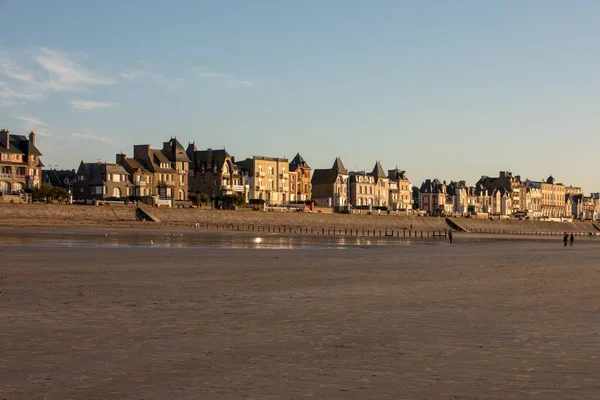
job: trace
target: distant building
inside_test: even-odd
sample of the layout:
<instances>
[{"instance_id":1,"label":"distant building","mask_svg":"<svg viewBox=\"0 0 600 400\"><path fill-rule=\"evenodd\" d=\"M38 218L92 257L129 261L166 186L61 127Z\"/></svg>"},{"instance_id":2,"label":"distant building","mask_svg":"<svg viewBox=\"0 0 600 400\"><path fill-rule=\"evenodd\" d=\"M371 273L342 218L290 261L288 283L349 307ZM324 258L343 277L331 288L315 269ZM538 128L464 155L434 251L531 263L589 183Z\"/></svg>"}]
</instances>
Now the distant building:
<instances>
[{"instance_id":1,"label":"distant building","mask_svg":"<svg viewBox=\"0 0 600 400\"><path fill-rule=\"evenodd\" d=\"M312 199L312 194L311 173L312 169L298 152L289 164L290 174L290 202L304 202Z\"/></svg>"},{"instance_id":2,"label":"distant building","mask_svg":"<svg viewBox=\"0 0 600 400\"><path fill-rule=\"evenodd\" d=\"M19 193L24 189L37 187L41 184L42 175L41 170L43 165L40 159L42 154L35 145L35 133L31 132L28 137L20 135L13 135L5 128L0 131L0 193L7 195L15 193Z\"/></svg>"},{"instance_id":3,"label":"distant building","mask_svg":"<svg viewBox=\"0 0 600 400\"><path fill-rule=\"evenodd\" d=\"M244 183L244 178L243 174L235 163L235 158L228 153L225 149L214 150L209 148L205 150L197 150L196 146L192 142L186 151L190 160L190 165L188 181L189 189L189 194L205 194L214 199L238 193L242 194L246 203L248 199L248 189Z\"/></svg>"},{"instance_id":4,"label":"distant building","mask_svg":"<svg viewBox=\"0 0 600 400\"><path fill-rule=\"evenodd\" d=\"M502 196L510 196L511 213L522 212L526 212L526 200L527 188L525 184L518 175L514 176L511 172L505 171L500 171L498 177L494 177L482 176L480 180L476 183L476 187L486 189L488 193L493 194L494 190L503 189Z\"/></svg>"},{"instance_id":5,"label":"distant building","mask_svg":"<svg viewBox=\"0 0 600 400\"><path fill-rule=\"evenodd\" d=\"M289 203L290 199L289 178L289 161L285 158L255 156L235 163L244 176L244 185L249 185L249 199L260 199L265 200L265 203L270 205L285 204Z\"/></svg>"},{"instance_id":6,"label":"distant building","mask_svg":"<svg viewBox=\"0 0 600 400\"><path fill-rule=\"evenodd\" d=\"M59 187L67 191L67 192L71 192L77 180L76 170L60 170L51 169L47 170L42 170L42 183L51 186L55 187Z\"/></svg>"},{"instance_id":7,"label":"distant building","mask_svg":"<svg viewBox=\"0 0 600 400\"><path fill-rule=\"evenodd\" d=\"M527 181L527 186L538 189L540 189L541 195L541 218L554 218L571 217L571 211L567 212L565 207L566 199L566 193L565 186L557 182L553 176L549 176L547 180L537 181Z\"/></svg>"},{"instance_id":8,"label":"distant building","mask_svg":"<svg viewBox=\"0 0 600 400\"><path fill-rule=\"evenodd\" d=\"M323 206L344 207L348 207L348 186L349 174L344 166L340 157L336 157L333 166L328 169L315 169L311 180L312 188L312 198L319 205Z\"/></svg>"},{"instance_id":9,"label":"distant building","mask_svg":"<svg viewBox=\"0 0 600 400\"><path fill-rule=\"evenodd\" d=\"M130 174L119 164L103 163L99 162L95 163L86 163L82 161L77 171L77 180L74 185L73 190L73 201L89 204L93 204L97 201L102 200L118 200L123 199L133 194L133 187Z\"/></svg>"},{"instance_id":10,"label":"distant building","mask_svg":"<svg viewBox=\"0 0 600 400\"><path fill-rule=\"evenodd\" d=\"M448 197L446 184L441 182L437 179L427 179L421 186L419 190L419 198L420 208L425 211L430 215L452 214L454 208L453 199Z\"/></svg>"},{"instance_id":11,"label":"distant building","mask_svg":"<svg viewBox=\"0 0 600 400\"><path fill-rule=\"evenodd\" d=\"M411 183L407 176L406 171L397 169L388 170L389 188L389 203L392 210L408 211L413 209L413 205L414 203Z\"/></svg>"},{"instance_id":12,"label":"distant building","mask_svg":"<svg viewBox=\"0 0 600 400\"><path fill-rule=\"evenodd\" d=\"M135 188L135 196L150 196L157 197L162 200L178 200L182 201L188 199L188 173L190 161L183 146L174 137L167 142L163 142L163 149L153 149L147 144L133 146L133 158L128 157L124 154L116 154L117 164L123 166L130 175L131 181Z\"/></svg>"}]
</instances>

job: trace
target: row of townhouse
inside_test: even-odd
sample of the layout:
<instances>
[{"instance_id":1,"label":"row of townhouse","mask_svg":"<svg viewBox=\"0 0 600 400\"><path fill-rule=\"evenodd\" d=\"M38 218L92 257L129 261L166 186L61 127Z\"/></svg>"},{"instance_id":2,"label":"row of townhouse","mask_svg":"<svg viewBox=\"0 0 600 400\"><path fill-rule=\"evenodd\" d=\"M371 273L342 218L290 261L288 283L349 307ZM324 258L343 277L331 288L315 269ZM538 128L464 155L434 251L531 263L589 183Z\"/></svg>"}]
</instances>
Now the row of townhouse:
<instances>
[{"instance_id":1,"label":"row of townhouse","mask_svg":"<svg viewBox=\"0 0 600 400\"><path fill-rule=\"evenodd\" d=\"M413 202L411 185L405 171L397 169L388 170L387 175L378 160L371 172L359 171L347 171L340 157L336 157L332 167L328 169L315 169L312 177L313 199L319 206L330 206L337 209L364 208L383 208L394 211L408 211L413 209Z\"/></svg>"},{"instance_id":2,"label":"row of townhouse","mask_svg":"<svg viewBox=\"0 0 600 400\"><path fill-rule=\"evenodd\" d=\"M312 189L310 181L312 169L299 153L290 161L286 158L255 156L238 161L224 149L216 150L208 149L199 151L193 143L188 146L187 153L190 159L189 192L193 194L205 194L212 198L217 198L238 193L242 194L246 202L253 200L261 200L270 205L304 202L310 200Z\"/></svg>"},{"instance_id":3,"label":"row of townhouse","mask_svg":"<svg viewBox=\"0 0 600 400\"><path fill-rule=\"evenodd\" d=\"M268 204L282 204L307 201L311 199L311 168L299 153L290 162L285 158L256 156L238 161L224 149L207 149L199 150L193 142L185 149L176 138L171 138L168 142L164 142L162 149L154 149L146 144L133 146L133 157L128 157L124 154L117 154L115 163L100 162L90 163L82 161L75 174L74 182L69 183L75 202L91 204L101 200L126 198L130 196L151 196L159 200L171 201L185 201L193 194L207 194L212 200L240 193L246 202L254 199L263 200ZM45 178L49 184L57 180L57 172L46 171ZM61 176L65 177L66 172L61 171Z\"/></svg>"},{"instance_id":4,"label":"row of townhouse","mask_svg":"<svg viewBox=\"0 0 600 400\"><path fill-rule=\"evenodd\" d=\"M63 187L72 193L75 201L88 203L111 198L118 199L130 196L153 196L159 199L187 200L190 194L206 194L213 199L242 192L245 200L262 199L268 204L282 204L314 200L318 205L332 206L338 209L374 207L405 211L420 209L431 215L443 213L464 215L481 213L504 216L526 216L537 219L559 218L600 219L600 192L585 197L580 187L566 186L558 182L551 176L542 181L524 180L508 171L500 171L497 177L482 176L474 186L468 186L464 181L445 183L435 179L428 179L418 188L411 185L405 171L397 169L385 171L378 161L371 172L348 171L338 156L330 169L312 169L299 153L290 162L285 158L255 156L238 162L225 150L198 150L193 142L185 150L175 137L164 143L162 149L154 149L147 145L133 145L133 158L117 153L115 163L87 163L82 161L78 169L69 171L42 170L41 153L36 146L34 131L27 136L11 134L4 128L0 132L0 194L17 194L25 189L37 187L42 183Z\"/></svg>"},{"instance_id":5,"label":"row of townhouse","mask_svg":"<svg viewBox=\"0 0 600 400\"><path fill-rule=\"evenodd\" d=\"M417 207L423 210L429 215L452 214L462 215L483 213L488 215L526 217L537 219L555 219L572 218L594 220L600 217L600 196L584 196L581 187L566 186L558 182L551 176L542 181L521 180L520 176L514 176L509 172L501 170L498 177L482 176L475 186L467 186L465 181L453 182L447 184L436 179L427 179L418 189L414 188L413 196Z\"/></svg>"},{"instance_id":6,"label":"row of townhouse","mask_svg":"<svg viewBox=\"0 0 600 400\"><path fill-rule=\"evenodd\" d=\"M124 154L117 154L115 163L100 162L92 163L81 162L77 171L72 193L74 201L89 204L100 200L125 198L129 196L152 196L160 199L171 200L188 200L188 181L189 159L184 149L176 139L172 138L167 142L163 142L163 149L153 149L148 145L133 145L133 157L128 157Z\"/></svg>"}]
</instances>

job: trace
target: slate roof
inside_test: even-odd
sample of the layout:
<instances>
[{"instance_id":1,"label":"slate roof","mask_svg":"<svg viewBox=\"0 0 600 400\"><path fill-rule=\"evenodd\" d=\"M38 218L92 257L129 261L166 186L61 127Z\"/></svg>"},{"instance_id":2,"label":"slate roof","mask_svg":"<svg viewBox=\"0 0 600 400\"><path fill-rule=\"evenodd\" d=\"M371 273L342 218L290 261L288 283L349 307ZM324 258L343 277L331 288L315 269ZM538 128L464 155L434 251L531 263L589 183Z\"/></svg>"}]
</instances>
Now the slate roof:
<instances>
[{"instance_id":1,"label":"slate roof","mask_svg":"<svg viewBox=\"0 0 600 400\"><path fill-rule=\"evenodd\" d=\"M311 181L312 185L319 184L331 184L335 183L338 177L338 171L334 169L315 169Z\"/></svg>"},{"instance_id":2,"label":"slate roof","mask_svg":"<svg viewBox=\"0 0 600 400\"><path fill-rule=\"evenodd\" d=\"M167 158L172 161L189 162L191 161L182 145L178 142L176 138L173 138L168 142L163 143L163 147L162 151Z\"/></svg>"},{"instance_id":3,"label":"slate roof","mask_svg":"<svg viewBox=\"0 0 600 400\"><path fill-rule=\"evenodd\" d=\"M45 182L49 182L51 186L60 187L64 187L68 186L76 181L76 172L72 170L42 170L42 180Z\"/></svg>"},{"instance_id":4,"label":"slate roof","mask_svg":"<svg viewBox=\"0 0 600 400\"><path fill-rule=\"evenodd\" d=\"M388 171L388 178L398 181L401 180L408 180L406 173L406 171L397 169L389 170Z\"/></svg>"},{"instance_id":5,"label":"slate roof","mask_svg":"<svg viewBox=\"0 0 600 400\"><path fill-rule=\"evenodd\" d=\"M419 190L422 193L443 193L442 188L442 184L437 178L433 180L428 179L424 182L422 184Z\"/></svg>"},{"instance_id":6,"label":"slate roof","mask_svg":"<svg viewBox=\"0 0 600 400\"><path fill-rule=\"evenodd\" d=\"M346 175L349 173L348 172L344 166L342 161L340 157L336 157L336 158L332 167L332 169L337 171L340 174Z\"/></svg>"},{"instance_id":7,"label":"slate roof","mask_svg":"<svg viewBox=\"0 0 600 400\"><path fill-rule=\"evenodd\" d=\"M228 152L224 149L210 150L206 150L196 151L194 154L194 169L201 169L203 168L208 169L209 162L210 160L210 169L213 169L215 165L221 168L227 159L231 157Z\"/></svg>"},{"instance_id":8,"label":"slate roof","mask_svg":"<svg viewBox=\"0 0 600 400\"><path fill-rule=\"evenodd\" d=\"M85 170L87 174L87 180L88 184L93 185L101 185L105 182L102 179L102 175L107 173L125 175L130 175L122 166L118 164L100 163L86 163L82 162L81 166L82 165Z\"/></svg>"},{"instance_id":9,"label":"slate roof","mask_svg":"<svg viewBox=\"0 0 600 400\"><path fill-rule=\"evenodd\" d=\"M10 134L10 145L8 150L4 144L5 143L0 142L0 153L10 154L14 154L31 155L41 156L42 154L31 142L26 136L20 135L16 135Z\"/></svg>"},{"instance_id":10,"label":"slate roof","mask_svg":"<svg viewBox=\"0 0 600 400\"><path fill-rule=\"evenodd\" d=\"M310 168L306 161L303 158L298 152L295 157L292 160L289 165L290 171L293 172L297 170L299 168Z\"/></svg>"},{"instance_id":11,"label":"slate roof","mask_svg":"<svg viewBox=\"0 0 600 400\"><path fill-rule=\"evenodd\" d=\"M373 176L377 178L377 179L382 178L387 178L387 177L379 161L377 161L371 174Z\"/></svg>"}]
</instances>

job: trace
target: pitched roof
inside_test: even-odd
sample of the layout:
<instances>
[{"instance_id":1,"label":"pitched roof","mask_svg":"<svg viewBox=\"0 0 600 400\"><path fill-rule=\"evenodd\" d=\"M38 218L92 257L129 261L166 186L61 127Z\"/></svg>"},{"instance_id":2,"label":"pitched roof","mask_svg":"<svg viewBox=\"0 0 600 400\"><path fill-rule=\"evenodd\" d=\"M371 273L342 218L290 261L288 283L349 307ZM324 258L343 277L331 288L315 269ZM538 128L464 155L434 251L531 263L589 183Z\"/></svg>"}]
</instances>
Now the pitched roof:
<instances>
[{"instance_id":1,"label":"pitched roof","mask_svg":"<svg viewBox=\"0 0 600 400\"><path fill-rule=\"evenodd\" d=\"M442 184L437 178L432 180L428 179L424 182L422 184L419 190L420 192L425 193L442 193Z\"/></svg>"},{"instance_id":2,"label":"pitched roof","mask_svg":"<svg viewBox=\"0 0 600 400\"><path fill-rule=\"evenodd\" d=\"M0 142L0 153L16 154L29 155L41 156L41 153L35 146L26 136L22 135L17 135L9 134L9 148L7 149L4 143Z\"/></svg>"},{"instance_id":3,"label":"pitched roof","mask_svg":"<svg viewBox=\"0 0 600 400\"><path fill-rule=\"evenodd\" d=\"M215 165L219 167L223 166L227 159L231 159L232 158L229 154L225 149L219 149L215 150L209 149L198 151L194 152L194 157L195 163L193 167L196 169L208 169L210 161L210 167L214 168Z\"/></svg>"},{"instance_id":4,"label":"pitched roof","mask_svg":"<svg viewBox=\"0 0 600 400\"><path fill-rule=\"evenodd\" d=\"M344 175L348 174L347 170L346 170L340 157L336 157L336 158L332 167L332 169L337 171L340 174L344 174Z\"/></svg>"},{"instance_id":5,"label":"pitched roof","mask_svg":"<svg viewBox=\"0 0 600 400\"><path fill-rule=\"evenodd\" d=\"M334 184L337 179L339 174L337 170L333 169L315 169L311 181L311 185L320 184Z\"/></svg>"},{"instance_id":6,"label":"pitched roof","mask_svg":"<svg viewBox=\"0 0 600 400\"><path fill-rule=\"evenodd\" d=\"M306 161L303 158L298 152L296 155L289 164L290 170L292 172L296 171L299 167L306 168L310 168Z\"/></svg>"},{"instance_id":7,"label":"pitched roof","mask_svg":"<svg viewBox=\"0 0 600 400\"><path fill-rule=\"evenodd\" d=\"M163 143L163 147L162 151L165 156L171 161L189 162L191 161L182 145L178 142L176 138L173 138L168 142Z\"/></svg>"},{"instance_id":8,"label":"pitched roof","mask_svg":"<svg viewBox=\"0 0 600 400\"><path fill-rule=\"evenodd\" d=\"M372 175L379 179L380 178L387 178L387 177L379 161L377 161L371 174Z\"/></svg>"}]
</instances>

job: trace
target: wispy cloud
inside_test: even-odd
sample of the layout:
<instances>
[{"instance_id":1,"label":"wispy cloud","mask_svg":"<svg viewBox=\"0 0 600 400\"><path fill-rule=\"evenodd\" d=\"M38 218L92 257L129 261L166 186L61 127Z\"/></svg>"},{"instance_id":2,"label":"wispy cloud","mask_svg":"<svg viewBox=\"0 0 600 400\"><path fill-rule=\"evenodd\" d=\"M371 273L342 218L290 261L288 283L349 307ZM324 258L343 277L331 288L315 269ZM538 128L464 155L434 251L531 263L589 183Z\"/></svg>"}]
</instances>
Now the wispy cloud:
<instances>
[{"instance_id":1,"label":"wispy cloud","mask_svg":"<svg viewBox=\"0 0 600 400\"><path fill-rule=\"evenodd\" d=\"M88 111L108 108L113 107L117 105L117 103L82 100L74 100L69 102L70 106L75 109L82 111Z\"/></svg>"},{"instance_id":2,"label":"wispy cloud","mask_svg":"<svg viewBox=\"0 0 600 400\"><path fill-rule=\"evenodd\" d=\"M49 92L80 91L86 91L93 86L117 84L116 80L91 71L73 60L73 56L61 51L42 47L25 51L17 52L0 49L0 105L8 105L21 104L42 98Z\"/></svg>"},{"instance_id":3,"label":"wispy cloud","mask_svg":"<svg viewBox=\"0 0 600 400\"><path fill-rule=\"evenodd\" d=\"M126 69L120 73L121 78L127 81L142 85L150 84L164 86L173 89L177 89L183 87L186 81L184 78L178 77L168 77L160 73L139 69Z\"/></svg>"},{"instance_id":4,"label":"wispy cloud","mask_svg":"<svg viewBox=\"0 0 600 400\"><path fill-rule=\"evenodd\" d=\"M31 125L38 126L45 126L49 125L45 122L33 117L28 116L18 115L19 116L14 116L14 118L25 122Z\"/></svg>"},{"instance_id":5,"label":"wispy cloud","mask_svg":"<svg viewBox=\"0 0 600 400\"><path fill-rule=\"evenodd\" d=\"M254 85L253 82L246 80L239 80L231 79L226 81L227 85L231 87L250 87Z\"/></svg>"},{"instance_id":6,"label":"wispy cloud","mask_svg":"<svg viewBox=\"0 0 600 400\"><path fill-rule=\"evenodd\" d=\"M72 91L85 90L86 87L97 85L111 85L117 83L114 79L95 74L69 59L67 54L59 51L46 48L41 48L32 58L47 72L48 78L40 83L43 88L59 91Z\"/></svg>"},{"instance_id":7,"label":"wispy cloud","mask_svg":"<svg viewBox=\"0 0 600 400\"><path fill-rule=\"evenodd\" d=\"M12 118L24 122L20 128L21 130L26 132L29 131L34 131L40 136L52 136L52 132L48 126L49 124L45 122L38 118L29 116L21 115L17 115Z\"/></svg>"},{"instance_id":8,"label":"wispy cloud","mask_svg":"<svg viewBox=\"0 0 600 400\"><path fill-rule=\"evenodd\" d=\"M220 72L211 72L204 68L199 68L197 72L197 75L199 78L206 79L225 78L229 76L228 74Z\"/></svg>"},{"instance_id":9,"label":"wispy cloud","mask_svg":"<svg viewBox=\"0 0 600 400\"><path fill-rule=\"evenodd\" d=\"M108 143L112 143L113 139L107 137L101 136L97 136L85 131L83 132L75 132L71 133L71 137L86 140L101 142Z\"/></svg>"}]
</instances>

